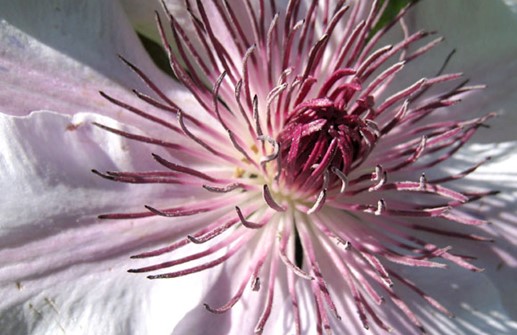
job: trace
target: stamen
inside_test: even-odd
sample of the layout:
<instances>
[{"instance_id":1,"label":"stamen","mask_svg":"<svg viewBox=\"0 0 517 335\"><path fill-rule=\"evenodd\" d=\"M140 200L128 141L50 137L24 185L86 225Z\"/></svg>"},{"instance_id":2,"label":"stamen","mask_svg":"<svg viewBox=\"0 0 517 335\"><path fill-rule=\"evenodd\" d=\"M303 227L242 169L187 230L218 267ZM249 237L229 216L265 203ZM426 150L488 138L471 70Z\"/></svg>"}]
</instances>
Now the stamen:
<instances>
[{"instance_id":1,"label":"stamen","mask_svg":"<svg viewBox=\"0 0 517 335\"><path fill-rule=\"evenodd\" d=\"M152 207L148 205L143 206L154 214L157 215L167 217L176 217L196 215L197 214L210 211L214 209L209 207L205 208L185 208L181 207L168 209L164 210L159 210Z\"/></svg>"},{"instance_id":2,"label":"stamen","mask_svg":"<svg viewBox=\"0 0 517 335\"><path fill-rule=\"evenodd\" d=\"M405 99L419 91L426 83L428 79L424 78L415 83L409 87L397 93L386 99L384 103L380 105L377 111L377 116L378 116L387 110L391 106L401 100Z\"/></svg>"},{"instance_id":3,"label":"stamen","mask_svg":"<svg viewBox=\"0 0 517 335\"><path fill-rule=\"evenodd\" d=\"M252 137L256 137L255 131L247 114L242 105L241 98L241 94L243 83L242 79L240 80L239 80L235 86L235 100L238 104L239 110L245 121L248 127L248 130L252 136ZM248 103L251 104L251 101Z\"/></svg>"},{"instance_id":4,"label":"stamen","mask_svg":"<svg viewBox=\"0 0 517 335\"><path fill-rule=\"evenodd\" d=\"M444 41L444 37L439 36L441 37L439 37L420 48L410 55L405 57L405 60L409 62L410 61L417 58L418 57L431 50L442 42Z\"/></svg>"},{"instance_id":5,"label":"stamen","mask_svg":"<svg viewBox=\"0 0 517 335\"><path fill-rule=\"evenodd\" d=\"M281 259L288 268L295 274L301 278L308 280L313 280L314 278L291 261L288 257L286 253L286 248L292 232L291 225L286 225L288 226L284 226L284 230L282 231L280 241L278 245L279 249L279 254Z\"/></svg>"},{"instance_id":6,"label":"stamen","mask_svg":"<svg viewBox=\"0 0 517 335\"><path fill-rule=\"evenodd\" d=\"M226 131L227 131L231 130L229 128L222 117L219 108L219 103L220 105L219 98L220 98L219 94L219 90L224 79L227 73L224 70L217 79L215 85L214 83L212 99L215 112L220 123ZM233 114L230 110L226 109L225 109L228 113L233 115Z\"/></svg>"},{"instance_id":7,"label":"stamen","mask_svg":"<svg viewBox=\"0 0 517 335\"><path fill-rule=\"evenodd\" d=\"M418 190L420 191L425 190L428 182L426 177L425 174L426 173L422 173L419 179L419 183Z\"/></svg>"},{"instance_id":8,"label":"stamen","mask_svg":"<svg viewBox=\"0 0 517 335\"><path fill-rule=\"evenodd\" d=\"M419 144L414 151L412 155L405 160L399 164L386 170L388 172L392 172L397 171L406 166L412 164L418 160L421 156L425 149L427 144L427 136L422 136L422 137Z\"/></svg>"},{"instance_id":9,"label":"stamen","mask_svg":"<svg viewBox=\"0 0 517 335\"><path fill-rule=\"evenodd\" d=\"M408 111L409 104L409 100L406 100L402 105L396 114L394 118L383 127L381 131L381 135L384 135L390 132L401 120L405 119L406 116Z\"/></svg>"},{"instance_id":10,"label":"stamen","mask_svg":"<svg viewBox=\"0 0 517 335\"><path fill-rule=\"evenodd\" d=\"M271 144L273 147L273 152L269 155L262 157L260 160L261 165L265 166L264 165L269 162L277 159L280 151L280 146L278 142L276 140L269 136L263 135L257 137L257 139L263 142L267 142Z\"/></svg>"},{"instance_id":11,"label":"stamen","mask_svg":"<svg viewBox=\"0 0 517 335\"><path fill-rule=\"evenodd\" d=\"M212 73L207 65L192 44L188 36L182 28L181 26L168 11L167 7L166 9L167 13L173 35L183 60L192 74L195 73L194 66L190 63L189 58L186 54L181 44L184 43L189 51L191 56L194 58L196 65L200 67L204 75L208 78L212 78ZM196 81L201 82L199 78L196 75ZM162 0L163 7L166 7Z\"/></svg>"},{"instance_id":12,"label":"stamen","mask_svg":"<svg viewBox=\"0 0 517 335\"><path fill-rule=\"evenodd\" d=\"M145 73L126 59L122 56L118 55L119 59L120 59L134 72L141 78L144 83L164 101L171 106L176 106L167 96Z\"/></svg>"},{"instance_id":13,"label":"stamen","mask_svg":"<svg viewBox=\"0 0 517 335\"><path fill-rule=\"evenodd\" d=\"M245 96L246 102L250 108L252 106L252 102L250 90L249 79L248 63L251 56L255 54L254 53L256 47L255 43L250 47L249 47L245 54L243 58L242 71L242 80L243 84L242 85L245 91Z\"/></svg>"},{"instance_id":14,"label":"stamen","mask_svg":"<svg viewBox=\"0 0 517 335\"><path fill-rule=\"evenodd\" d=\"M433 180L432 183L437 184L439 184L455 180L460 179L468 175L473 172L479 167L484 164L491 159L491 157L487 157L482 161L478 163L472 167L456 175L452 175L447 177L436 179Z\"/></svg>"},{"instance_id":15,"label":"stamen","mask_svg":"<svg viewBox=\"0 0 517 335\"><path fill-rule=\"evenodd\" d=\"M369 56L361 65L358 69L357 72L357 76L361 78L362 79L366 79L363 76L366 70L369 69L370 65L374 62L380 57L384 54L392 49L393 47L392 45L388 45L384 47L379 49Z\"/></svg>"},{"instance_id":16,"label":"stamen","mask_svg":"<svg viewBox=\"0 0 517 335\"><path fill-rule=\"evenodd\" d=\"M235 244L237 245L231 247L224 256L222 256L212 261L210 261L201 265L186 269L174 272L148 276L147 278L152 279L157 279L174 278L184 276L211 268L212 268L226 261L236 253L250 238L243 238Z\"/></svg>"},{"instance_id":17,"label":"stamen","mask_svg":"<svg viewBox=\"0 0 517 335\"><path fill-rule=\"evenodd\" d=\"M241 298L245 289L247 283L252 279L252 283L258 279L256 276L260 270L266 258L267 254L267 248L264 248L263 252L250 263L256 265L250 266L246 274L243 278L240 286L236 294L224 305L218 308L213 308L205 303L204 307L209 311L216 314L221 314L226 312L232 308ZM252 290L255 292L253 284L252 286Z\"/></svg>"},{"instance_id":18,"label":"stamen","mask_svg":"<svg viewBox=\"0 0 517 335\"><path fill-rule=\"evenodd\" d=\"M203 304L210 313L225 313L241 300L246 290L257 299L263 309L254 331L261 335L278 302L276 288L286 278L296 334L302 334L302 320L298 289L309 289L315 309L315 324L303 332L331 333L331 314L340 319L330 289L340 288L327 276L337 274L344 284L360 324L373 332L393 330L382 319L380 311L386 296L396 309L388 314L403 317L424 333L418 317L391 287L397 282L401 296L414 293L443 314L452 315L444 307L393 269L399 264L411 267L444 268L451 264L473 271L483 271L471 263L475 257L453 253L451 240L491 242L492 238L436 227L437 222L475 226L488 222L460 211L464 205L496 193L488 190L461 191L460 185L445 187L442 183L460 179L475 171L484 161L457 174L433 167L453 156L493 114L466 121L448 110L470 92L482 86L469 86L460 73L443 73L454 51L450 54L433 77L420 79L389 95L405 65L435 48L444 38L427 38L434 32L411 32L403 17L410 5L383 27L378 27L389 1L339 1L289 0L278 12L276 0L247 0L243 2L186 0L185 5L195 35L191 36L163 4L175 43L170 44L160 17L156 14L157 29L175 77L191 94L198 107L194 116L183 102L169 96L140 69L121 56L121 60L151 89L148 95L133 89L135 96L157 113L100 92L103 98L149 124L172 130L168 141L142 134L94 123L99 128L131 140L160 146L164 153L152 155L161 171L91 171L102 178L123 183L173 185L173 198L150 199L145 212L101 214L100 219L170 218L173 226L193 217L190 229L170 244L131 257L142 258L159 256L185 248L185 256L128 271L132 272L171 271L149 275L150 279L180 277L211 269L239 254L243 261L233 274L236 290L226 303L216 308ZM398 24L404 37L397 43L384 45L380 39ZM438 246L420 237L433 233L443 245ZM422 171L440 176L430 181ZM404 176L415 176L413 181L400 179ZM247 10L242 18L235 9ZM177 124L169 123L169 118L177 118ZM334 267L319 266L330 262ZM253 294L263 286L261 294Z\"/></svg>"},{"instance_id":19,"label":"stamen","mask_svg":"<svg viewBox=\"0 0 517 335\"><path fill-rule=\"evenodd\" d=\"M345 60L352 46L355 42L366 23L364 19L356 24L354 29L352 33L348 36L344 35L344 37L346 41L343 47L342 47L336 62L335 61L336 66L335 70L344 63Z\"/></svg>"},{"instance_id":20,"label":"stamen","mask_svg":"<svg viewBox=\"0 0 517 335\"><path fill-rule=\"evenodd\" d=\"M220 152L193 134L186 126L183 119L183 113L178 111L178 121L180 124L181 128L186 135L195 142L208 151L217 157L222 157L222 158L236 166L241 166L243 163L233 157L227 155Z\"/></svg>"},{"instance_id":21,"label":"stamen","mask_svg":"<svg viewBox=\"0 0 517 335\"><path fill-rule=\"evenodd\" d=\"M270 24L267 35L266 43L266 47L267 63L270 64L278 64L273 60L274 55L273 49L278 46L274 46L274 42L278 42L277 28L277 24L279 19L278 13L276 13L273 18ZM272 86L273 82L273 72L275 69L270 65L267 70L268 80L269 85Z\"/></svg>"},{"instance_id":22,"label":"stamen","mask_svg":"<svg viewBox=\"0 0 517 335\"><path fill-rule=\"evenodd\" d=\"M327 96L329 92L333 85L335 85L341 78L356 74L356 70L347 68L343 68L333 72L331 76L324 82L320 90L317 95L318 97L323 98Z\"/></svg>"},{"instance_id":23,"label":"stamen","mask_svg":"<svg viewBox=\"0 0 517 335\"><path fill-rule=\"evenodd\" d=\"M258 135L259 136L263 136L263 133L260 122L260 114L258 106L258 98L256 94L253 98L252 104L253 106L253 118L255 122L255 131Z\"/></svg>"},{"instance_id":24,"label":"stamen","mask_svg":"<svg viewBox=\"0 0 517 335\"><path fill-rule=\"evenodd\" d=\"M257 163L250 155L244 147L239 143L237 141L232 131L228 130L227 132L230 140L235 149L242 154L245 158L246 162L248 162L252 164L255 168L260 169L258 164Z\"/></svg>"},{"instance_id":25,"label":"stamen","mask_svg":"<svg viewBox=\"0 0 517 335\"><path fill-rule=\"evenodd\" d=\"M159 118L146 113L141 110L119 100L112 97L108 95L102 91L99 91L100 95L112 103L140 116L151 121L161 125L176 132L179 132L179 128Z\"/></svg>"},{"instance_id":26,"label":"stamen","mask_svg":"<svg viewBox=\"0 0 517 335\"><path fill-rule=\"evenodd\" d=\"M213 31L212 26L204 8L204 6L200 0L197 0L196 2L206 33L206 35L212 44L215 50L215 54L218 55L218 59L220 62L223 68L228 74L234 84L237 80L234 73L238 73L233 62L233 58L229 56L227 50L221 43L215 35Z\"/></svg>"},{"instance_id":27,"label":"stamen","mask_svg":"<svg viewBox=\"0 0 517 335\"><path fill-rule=\"evenodd\" d=\"M278 258L274 254L271 261L271 266L269 270L269 274L267 292L266 301L264 309L262 314L255 328L255 334L262 334L265 325L272 311L273 300L275 289L275 283L276 275L278 268Z\"/></svg>"},{"instance_id":28,"label":"stamen","mask_svg":"<svg viewBox=\"0 0 517 335\"><path fill-rule=\"evenodd\" d=\"M317 301L318 307L319 312L322 313L323 319L325 322L326 316L325 309L321 303L320 297L322 296L326 303L328 307L333 313L335 317L339 320L341 320L341 318L337 311L336 307L331 297L326 283L324 279L316 259L313 242L311 240L307 227L303 224L296 226L299 227L300 237L301 241L310 264L311 272L314 275L315 279L312 286L315 297Z\"/></svg>"},{"instance_id":29,"label":"stamen","mask_svg":"<svg viewBox=\"0 0 517 335\"><path fill-rule=\"evenodd\" d=\"M232 219L224 224L216 226L214 229L207 232L205 231L200 231L195 234L186 236L190 242L197 244L202 244L206 242L211 240L227 231L231 228L235 226L238 221L237 219Z\"/></svg>"},{"instance_id":30,"label":"stamen","mask_svg":"<svg viewBox=\"0 0 517 335\"><path fill-rule=\"evenodd\" d=\"M309 75L310 74L312 74L314 65L322 54L322 52L326 45L328 41L329 37L329 35L323 34L325 35L321 36L317 43L312 47L309 53L308 60L302 77L304 81Z\"/></svg>"},{"instance_id":31,"label":"stamen","mask_svg":"<svg viewBox=\"0 0 517 335\"><path fill-rule=\"evenodd\" d=\"M176 150L180 150L182 151L187 149L182 146L171 142L167 142L159 139L153 138L147 136L135 134L120 130L107 126L101 124L96 122L92 122L92 124L100 128L110 132L132 140L135 140L140 142L152 144L161 146Z\"/></svg>"},{"instance_id":32,"label":"stamen","mask_svg":"<svg viewBox=\"0 0 517 335\"><path fill-rule=\"evenodd\" d=\"M271 215L265 216L264 215L259 223L255 223L247 220L238 206L235 207L241 224L247 228L252 229L260 229L264 227L269 221L271 217Z\"/></svg>"},{"instance_id":33,"label":"stamen","mask_svg":"<svg viewBox=\"0 0 517 335\"><path fill-rule=\"evenodd\" d=\"M173 171L183 173L203 179L212 182L217 182L217 179L214 178L206 174L194 169L171 162L165 159L159 155L157 154L152 154L153 158L159 163L165 167Z\"/></svg>"},{"instance_id":34,"label":"stamen","mask_svg":"<svg viewBox=\"0 0 517 335\"><path fill-rule=\"evenodd\" d=\"M241 26L239 21L233 10L232 6L228 3L228 0L223 0L223 1L225 8L229 15L230 22L232 23L236 30L239 37L239 39L236 39L242 41L242 44L246 46L251 44L247 38L247 37L243 30L242 26ZM218 2L213 2L216 3Z\"/></svg>"},{"instance_id":35,"label":"stamen","mask_svg":"<svg viewBox=\"0 0 517 335\"><path fill-rule=\"evenodd\" d=\"M279 203L276 203L271 194L269 188L267 184L264 184L263 189L263 195L264 199L269 207L279 212L284 212L286 209L278 204Z\"/></svg>"},{"instance_id":36,"label":"stamen","mask_svg":"<svg viewBox=\"0 0 517 335\"><path fill-rule=\"evenodd\" d=\"M274 99L278 99L278 103L280 103L280 99L282 95L289 85L285 83L282 83L271 90L268 95L266 99L267 101L266 105L267 103L266 112L267 110L266 116L268 131L271 133L276 132L276 129L279 124L278 122L273 123L271 114L272 110L272 106L271 106L274 100ZM276 114L277 116L275 119L276 122L279 119L278 114Z\"/></svg>"},{"instance_id":37,"label":"stamen","mask_svg":"<svg viewBox=\"0 0 517 335\"><path fill-rule=\"evenodd\" d=\"M380 200L379 200L377 204L377 208L374 213L374 214L378 216L384 214L386 210L386 204L384 200L382 199Z\"/></svg>"},{"instance_id":38,"label":"stamen","mask_svg":"<svg viewBox=\"0 0 517 335\"><path fill-rule=\"evenodd\" d=\"M103 178L114 181L118 182L129 183L134 183L138 184L143 183L152 183L175 184L186 184L186 180L181 180L177 178L169 178L178 176L171 174L167 174L167 172L161 173L146 172L140 173L135 173L117 172L107 171L106 173L102 173L94 169L90 170L95 174Z\"/></svg>"}]
</instances>

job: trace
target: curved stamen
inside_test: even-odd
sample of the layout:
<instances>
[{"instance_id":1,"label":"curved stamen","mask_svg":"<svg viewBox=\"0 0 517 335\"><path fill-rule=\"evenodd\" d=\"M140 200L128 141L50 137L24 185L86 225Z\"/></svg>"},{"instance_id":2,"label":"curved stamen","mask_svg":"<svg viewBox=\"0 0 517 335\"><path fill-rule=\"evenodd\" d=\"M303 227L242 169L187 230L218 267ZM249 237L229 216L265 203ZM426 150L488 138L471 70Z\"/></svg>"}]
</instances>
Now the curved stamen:
<instances>
[{"instance_id":1,"label":"curved stamen","mask_svg":"<svg viewBox=\"0 0 517 335\"><path fill-rule=\"evenodd\" d=\"M222 187L216 186L206 185L202 185L203 188L211 192L221 193L225 193L230 192L236 189L245 187L243 185L239 183L231 183L233 184L229 184Z\"/></svg>"},{"instance_id":2,"label":"curved stamen","mask_svg":"<svg viewBox=\"0 0 517 335\"><path fill-rule=\"evenodd\" d=\"M279 212L284 212L286 209L277 203L273 198L270 192L269 188L267 184L264 184L263 187L263 195L264 199L269 207Z\"/></svg>"},{"instance_id":3,"label":"curved stamen","mask_svg":"<svg viewBox=\"0 0 517 335\"><path fill-rule=\"evenodd\" d=\"M376 191L380 189L386 184L387 180L387 172L383 169L381 165L377 165L374 173L371 180L378 182L367 190L370 192Z\"/></svg>"},{"instance_id":4,"label":"curved stamen","mask_svg":"<svg viewBox=\"0 0 517 335\"><path fill-rule=\"evenodd\" d=\"M348 183L348 178L342 171L337 168L333 166L332 168L331 166L331 171L340 179L341 183L340 194L344 193L347 187Z\"/></svg>"},{"instance_id":5,"label":"curved stamen","mask_svg":"<svg viewBox=\"0 0 517 335\"><path fill-rule=\"evenodd\" d=\"M248 221L242 213L241 209L237 206L235 208L239 218L241 224L247 228L252 229L260 229L264 227L269 221L271 215L267 216L263 216L260 222L258 223Z\"/></svg>"},{"instance_id":6,"label":"curved stamen","mask_svg":"<svg viewBox=\"0 0 517 335\"><path fill-rule=\"evenodd\" d=\"M323 184L322 189L319 194L316 201L313 205L307 212L308 215L310 215L317 212L322 209L323 206L325 202L327 194L329 182L329 171L325 169L323 176Z\"/></svg>"},{"instance_id":7,"label":"curved stamen","mask_svg":"<svg viewBox=\"0 0 517 335\"><path fill-rule=\"evenodd\" d=\"M313 280L314 278L295 264L290 260L286 253L286 249L290 238L291 238L292 229L291 225L287 225L289 226L285 227L281 234L280 243L278 244L279 250L279 254L281 259L288 268L295 274L299 277L308 280Z\"/></svg>"},{"instance_id":8,"label":"curved stamen","mask_svg":"<svg viewBox=\"0 0 517 335\"><path fill-rule=\"evenodd\" d=\"M265 163L266 163L277 159L280 151L280 146L278 142L276 140L269 136L263 135L257 137L257 139L263 142L267 142L271 144L273 147L273 152L270 154L261 158L260 162L264 167Z\"/></svg>"}]
</instances>

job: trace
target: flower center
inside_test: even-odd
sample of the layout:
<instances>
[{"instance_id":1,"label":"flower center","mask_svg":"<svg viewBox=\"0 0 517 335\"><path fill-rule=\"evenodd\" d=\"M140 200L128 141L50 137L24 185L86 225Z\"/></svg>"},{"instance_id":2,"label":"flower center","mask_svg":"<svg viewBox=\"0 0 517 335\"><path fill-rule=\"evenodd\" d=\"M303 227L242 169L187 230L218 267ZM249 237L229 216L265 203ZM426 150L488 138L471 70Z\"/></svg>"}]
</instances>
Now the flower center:
<instances>
[{"instance_id":1,"label":"flower center","mask_svg":"<svg viewBox=\"0 0 517 335\"><path fill-rule=\"evenodd\" d=\"M277 139L281 149L282 175L282 181L293 191L309 194L314 194L330 187L334 187L339 184L344 185L348 173L355 167L354 163L360 161L360 157L367 154L370 146L375 140L374 132L367 123L360 116L348 114L345 108L340 106L334 101L327 98L317 98L299 104L290 115L287 120L284 128Z\"/></svg>"}]
</instances>

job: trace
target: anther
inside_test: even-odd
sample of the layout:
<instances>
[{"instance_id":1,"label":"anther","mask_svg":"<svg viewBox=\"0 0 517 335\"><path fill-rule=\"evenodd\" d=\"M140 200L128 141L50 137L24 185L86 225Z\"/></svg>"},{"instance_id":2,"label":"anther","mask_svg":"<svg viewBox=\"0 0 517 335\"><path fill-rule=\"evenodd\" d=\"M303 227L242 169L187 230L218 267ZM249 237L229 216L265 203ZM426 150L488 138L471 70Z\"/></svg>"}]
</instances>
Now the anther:
<instances>
[{"instance_id":1,"label":"anther","mask_svg":"<svg viewBox=\"0 0 517 335\"><path fill-rule=\"evenodd\" d=\"M328 188L329 180L329 171L325 169L323 177L323 184L322 189L320 192L316 201L313 205L307 212L308 216L314 213L319 211L323 206L325 202Z\"/></svg>"},{"instance_id":2,"label":"anther","mask_svg":"<svg viewBox=\"0 0 517 335\"><path fill-rule=\"evenodd\" d=\"M386 210L386 204L383 198L377 201L377 207L374 212L373 208L372 210L371 208L366 210L366 212L371 213L372 213L377 216L379 216L383 214Z\"/></svg>"},{"instance_id":3,"label":"anther","mask_svg":"<svg viewBox=\"0 0 517 335\"><path fill-rule=\"evenodd\" d=\"M260 278L259 277L255 277L251 282L251 287L252 291L259 291L261 286Z\"/></svg>"},{"instance_id":4,"label":"anther","mask_svg":"<svg viewBox=\"0 0 517 335\"><path fill-rule=\"evenodd\" d=\"M234 190L240 187L242 187L242 185L238 183L233 183L222 187L206 185L202 185L203 188L211 192L222 193L226 193Z\"/></svg>"},{"instance_id":5,"label":"anther","mask_svg":"<svg viewBox=\"0 0 517 335\"><path fill-rule=\"evenodd\" d=\"M427 179L425 175L425 173L422 173L419 179L419 190L424 190L426 188L427 184Z\"/></svg>"},{"instance_id":6,"label":"anther","mask_svg":"<svg viewBox=\"0 0 517 335\"><path fill-rule=\"evenodd\" d=\"M380 131L379 127L378 127L377 123L372 120L368 119L366 119L365 122L376 138L380 137L381 132Z\"/></svg>"},{"instance_id":7,"label":"anther","mask_svg":"<svg viewBox=\"0 0 517 335\"><path fill-rule=\"evenodd\" d=\"M331 170L341 181L341 185L340 192L341 194L344 193L348 185L348 177L340 170L334 166L330 168L332 169Z\"/></svg>"},{"instance_id":8,"label":"anther","mask_svg":"<svg viewBox=\"0 0 517 335\"><path fill-rule=\"evenodd\" d=\"M387 179L387 172L383 169L381 165L377 165L374 172L372 180L377 182L374 186L370 187L369 190L370 192L379 190L386 183Z\"/></svg>"}]
</instances>

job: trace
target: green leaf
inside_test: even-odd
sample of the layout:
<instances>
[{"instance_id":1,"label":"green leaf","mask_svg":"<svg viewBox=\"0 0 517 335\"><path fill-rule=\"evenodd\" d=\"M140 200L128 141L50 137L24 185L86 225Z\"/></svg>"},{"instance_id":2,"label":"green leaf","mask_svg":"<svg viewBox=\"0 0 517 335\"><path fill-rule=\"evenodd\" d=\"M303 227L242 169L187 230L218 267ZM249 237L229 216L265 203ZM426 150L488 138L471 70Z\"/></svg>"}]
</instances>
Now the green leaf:
<instances>
[{"instance_id":1,"label":"green leaf","mask_svg":"<svg viewBox=\"0 0 517 335\"><path fill-rule=\"evenodd\" d=\"M383 0L380 2L381 7L386 1L388 1L387 7L383 15L378 23L372 31L370 36L386 25L391 22L402 9L411 3L414 3L420 0Z\"/></svg>"}]
</instances>

